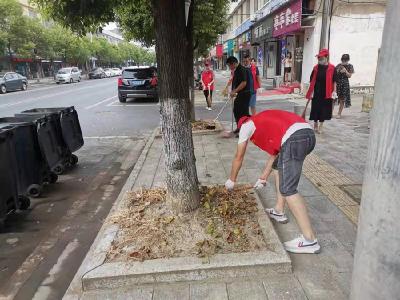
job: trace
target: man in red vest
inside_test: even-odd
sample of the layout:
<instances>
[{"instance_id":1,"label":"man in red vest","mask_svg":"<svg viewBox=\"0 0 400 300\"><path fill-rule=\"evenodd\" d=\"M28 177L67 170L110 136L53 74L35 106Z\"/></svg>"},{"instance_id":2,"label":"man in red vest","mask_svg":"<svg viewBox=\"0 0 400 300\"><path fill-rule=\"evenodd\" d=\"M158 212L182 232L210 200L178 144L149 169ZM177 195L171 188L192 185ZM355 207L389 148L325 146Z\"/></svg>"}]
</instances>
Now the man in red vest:
<instances>
[{"instance_id":1,"label":"man in red vest","mask_svg":"<svg viewBox=\"0 0 400 300\"><path fill-rule=\"evenodd\" d=\"M284 223L288 221L284 212L285 204L287 203L299 226L302 233L300 237L284 243L284 246L287 251L295 253L320 253L320 246L313 231L304 200L297 190L301 174L303 163L306 157L314 148L316 142L314 132L309 124L302 118L294 113L278 110L267 110L251 117L242 117L239 122L238 127L240 128L238 145L235 157L232 164L230 177L224 185L229 190L234 189L235 183L244 158L249 139L262 150L267 152L270 156L266 164L265 170L256 183L254 187L258 189L266 185L267 180L273 169L277 169L275 179L277 187L277 202L275 208L266 209L269 216L279 222Z\"/></svg>"}]
</instances>

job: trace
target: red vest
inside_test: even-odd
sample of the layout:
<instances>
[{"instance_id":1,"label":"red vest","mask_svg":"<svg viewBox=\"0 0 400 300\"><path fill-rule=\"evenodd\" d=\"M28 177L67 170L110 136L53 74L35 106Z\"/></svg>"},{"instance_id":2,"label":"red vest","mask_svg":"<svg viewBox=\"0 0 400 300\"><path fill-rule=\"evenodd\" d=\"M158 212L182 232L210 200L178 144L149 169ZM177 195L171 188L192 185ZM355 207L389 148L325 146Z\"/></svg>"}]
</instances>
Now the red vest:
<instances>
[{"instance_id":1,"label":"red vest","mask_svg":"<svg viewBox=\"0 0 400 300\"><path fill-rule=\"evenodd\" d=\"M257 80L257 67L253 64L251 64L251 70L253 79L254 91L256 92L260 87L260 86Z\"/></svg>"},{"instance_id":2,"label":"red vest","mask_svg":"<svg viewBox=\"0 0 400 300\"><path fill-rule=\"evenodd\" d=\"M335 66L329 63L326 75L326 92L325 99L330 99L332 98L333 88L333 79L335 68ZM313 71L313 75L308 92L307 91L306 97L307 99L311 99L312 93L313 93L316 82L317 75L318 69L318 65L315 65Z\"/></svg>"},{"instance_id":3,"label":"red vest","mask_svg":"<svg viewBox=\"0 0 400 300\"><path fill-rule=\"evenodd\" d=\"M267 110L255 115L250 118L254 123L256 128L254 133L250 139L253 143L261 149L272 155L276 155L280 152L282 139L286 132L293 124L298 123L307 123L304 119L297 115L293 113L285 111L279 110Z\"/></svg>"},{"instance_id":4,"label":"red vest","mask_svg":"<svg viewBox=\"0 0 400 300\"><path fill-rule=\"evenodd\" d=\"M204 70L202 74L202 80L206 86L205 89L208 90L208 84L211 83L214 78L213 75L213 71L211 70ZM214 85L213 83L210 87L210 90L214 90Z\"/></svg>"}]
</instances>

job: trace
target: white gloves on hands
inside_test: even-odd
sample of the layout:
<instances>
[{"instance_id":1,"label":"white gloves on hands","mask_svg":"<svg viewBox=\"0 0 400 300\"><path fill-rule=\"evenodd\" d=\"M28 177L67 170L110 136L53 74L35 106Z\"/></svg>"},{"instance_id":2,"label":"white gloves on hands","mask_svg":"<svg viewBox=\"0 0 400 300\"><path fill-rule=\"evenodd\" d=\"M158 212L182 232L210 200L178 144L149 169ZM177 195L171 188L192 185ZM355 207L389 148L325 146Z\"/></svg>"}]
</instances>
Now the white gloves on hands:
<instances>
[{"instance_id":1,"label":"white gloves on hands","mask_svg":"<svg viewBox=\"0 0 400 300\"><path fill-rule=\"evenodd\" d=\"M267 185L267 181L262 179L258 179L254 186L255 189L260 189L266 186Z\"/></svg>"},{"instance_id":2,"label":"white gloves on hands","mask_svg":"<svg viewBox=\"0 0 400 300\"><path fill-rule=\"evenodd\" d=\"M233 180L228 179L225 184L225 188L229 191L233 190L234 188L235 182L231 181Z\"/></svg>"},{"instance_id":3,"label":"white gloves on hands","mask_svg":"<svg viewBox=\"0 0 400 300\"><path fill-rule=\"evenodd\" d=\"M338 97L336 92L334 91L332 94L332 99L337 99Z\"/></svg>"}]
</instances>

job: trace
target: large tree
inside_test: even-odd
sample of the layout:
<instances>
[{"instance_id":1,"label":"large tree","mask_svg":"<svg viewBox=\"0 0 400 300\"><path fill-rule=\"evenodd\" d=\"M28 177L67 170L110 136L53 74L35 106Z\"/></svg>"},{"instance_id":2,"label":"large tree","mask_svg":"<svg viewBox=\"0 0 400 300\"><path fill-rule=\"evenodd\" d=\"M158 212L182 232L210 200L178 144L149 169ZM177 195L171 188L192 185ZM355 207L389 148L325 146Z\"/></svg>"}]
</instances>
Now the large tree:
<instances>
[{"instance_id":1,"label":"large tree","mask_svg":"<svg viewBox=\"0 0 400 300\"><path fill-rule=\"evenodd\" d=\"M193 7L191 11L188 30L186 26L185 13L185 0L152 0L150 6L152 16L146 24L151 24L151 18L154 25L156 51L157 57L159 81L159 96L161 104L161 125L164 144L165 160L167 179L168 201L172 209L178 212L191 211L199 206L199 192L190 120L189 82L188 78L194 69L189 70L187 62L193 58L193 37L192 33ZM100 6L95 1L75 0L34 0L45 13L52 18L82 33L89 31L105 23L123 18L122 14L117 14L125 4L129 4L133 7L145 7L149 1L139 0L126 0L120 1L104 0ZM135 24L131 23L130 27L135 28ZM151 29L142 25L144 30ZM204 24L204 26L213 26L213 24ZM140 19L144 16L135 14ZM149 37L144 35L142 41ZM186 62L181 65L180 61Z\"/></svg>"}]
</instances>

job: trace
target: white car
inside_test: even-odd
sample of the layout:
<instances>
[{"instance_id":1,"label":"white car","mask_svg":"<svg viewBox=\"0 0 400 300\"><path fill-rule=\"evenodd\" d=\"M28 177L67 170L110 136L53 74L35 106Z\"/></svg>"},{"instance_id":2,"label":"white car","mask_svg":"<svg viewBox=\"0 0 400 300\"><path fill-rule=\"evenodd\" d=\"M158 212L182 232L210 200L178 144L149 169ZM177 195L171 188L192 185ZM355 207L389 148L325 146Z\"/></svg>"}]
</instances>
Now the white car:
<instances>
[{"instance_id":1,"label":"white car","mask_svg":"<svg viewBox=\"0 0 400 300\"><path fill-rule=\"evenodd\" d=\"M113 68L111 69L112 71L113 76L121 76L122 74L122 70L118 68Z\"/></svg>"},{"instance_id":2,"label":"white car","mask_svg":"<svg viewBox=\"0 0 400 300\"><path fill-rule=\"evenodd\" d=\"M55 80L57 84L63 83L67 83L80 82L81 80L81 73L78 68L74 67L69 67L67 68L63 68L58 71L56 75Z\"/></svg>"},{"instance_id":3,"label":"white car","mask_svg":"<svg viewBox=\"0 0 400 300\"><path fill-rule=\"evenodd\" d=\"M104 69L104 71L106 75L107 78L112 77L112 69L108 68Z\"/></svg>"}]
</instances>

